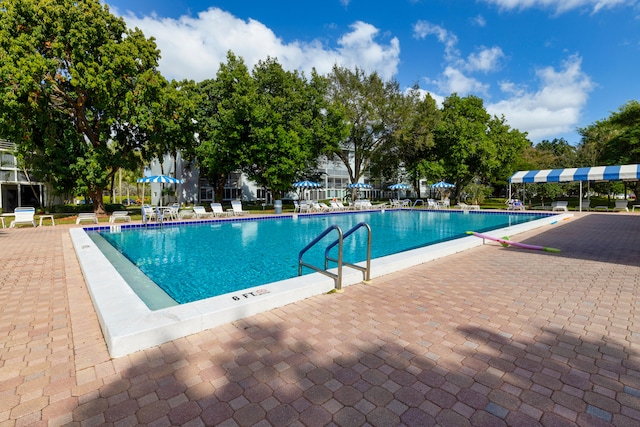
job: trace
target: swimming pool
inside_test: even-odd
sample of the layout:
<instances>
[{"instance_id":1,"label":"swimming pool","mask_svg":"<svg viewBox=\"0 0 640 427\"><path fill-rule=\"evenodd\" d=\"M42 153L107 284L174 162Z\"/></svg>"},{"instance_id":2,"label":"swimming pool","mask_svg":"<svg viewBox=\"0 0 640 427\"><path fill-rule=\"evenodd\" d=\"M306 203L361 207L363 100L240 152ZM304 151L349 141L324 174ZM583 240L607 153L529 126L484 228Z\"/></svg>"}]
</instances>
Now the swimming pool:
<instances>
[{"instance_id":1,"label":"swimming pool","mask_svg":"<svg viewBox=\"0 0 640 427\"><path fill-rule=\"evenodd\" d=\"M98 240L103 239L121 253L172 299L182 304L298 276L298 252L331 225L337 225L345 232L361 222L369 224L372 230L372 258L377 258L465 236L467 230L482 232L530 221L540 215L447 212L411 210L395 210L307 216L297 217L273 217L240 222L224 221L193 223L189 226L170 226L147 228L133 228L112 232L106 230L89 234L104 250L106 246ZM367 234L363 228L344 241L344 260L352 264L366 260ZM324 249L338 237L335 232L305 254L305 262L321 267L324 263ZM129 269L121 268L125 263L112 261L124 276ZM333 258L337 258L337 245L332 251ZM303 268L303 273L310 274L313 270Z\"/></svg>"},{"instance_id":2,"label":"swimming pool","mask_svg":"<svg viewBox=\"0 0 640 427\"><path fill-rule=\"evenodd\" d=\"M115 234L124 233L130 228L146 228L141 223L105 226L101 225L70 229L70 236L111 357L119 357L169 341L308 298L327 293L335 288L334 280L318 273L308 274L244 289L183 304L175 304L152 311L132 288L158 287L127 259L127 265L133 267L128 280L121 274L89 235L96 231L109 231ZM484 240L476 237L466 236L376 258L371 261L371 279L421 264L482 245ZM519 223L509 222L504 227L490 231L475 229L493 237L513 236L526 231L558 223L574 215L563 213L545 217L534 217L529 213L524 213L532 221ZM361 272L346 267L343 271L342 288L362 282L363 276ZM261 222L278 221L294 221L289 214L281 217L265 217ZM235 219L233 223L255 222L255 217ZM441 212L445 215L463 215L471 217L474 213ZM167 233L176 233L173 226L164 225ZM176 228L196 227L185 222ZM206 220L209 226L220 221ZM296 259L300 248L295 247ZM304 219L304 215L300 215L296 221ZM107 243L112 252L118 252ZM191 247L191 252L201 249ZM508 216L505 212L496 215ZM249 238L248 233L246 243L254 237ZM387 215L388 211L377 215Z\"/></svg>"}]
</instances>

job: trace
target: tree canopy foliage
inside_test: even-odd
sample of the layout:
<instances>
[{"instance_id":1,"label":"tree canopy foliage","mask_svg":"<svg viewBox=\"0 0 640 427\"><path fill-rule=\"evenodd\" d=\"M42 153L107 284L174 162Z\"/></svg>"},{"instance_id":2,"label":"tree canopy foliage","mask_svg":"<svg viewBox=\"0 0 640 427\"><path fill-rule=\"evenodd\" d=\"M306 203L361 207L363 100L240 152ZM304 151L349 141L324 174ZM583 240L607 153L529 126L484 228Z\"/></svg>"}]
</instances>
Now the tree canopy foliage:
<instances>
[{"instance_id":1,"label":"tree canopy foliage","mask_svg":"<svg viewBox=\"0 0 640 427\"><path fill-rule=\"evenodd\" d=\"M150 135L155 134L158 114L166 81L156 69L159 53L154 41L145 37L138 29L128 30L123 19L110 14L108 7L97 0L76 1L72 0L3 0L0 17L0 134L16 143L20 157L27 166L52 182L58 191L68 191L72 188L84 188L92 199L96 212L104 212L102 193L119 167L131 168L139 162L138 152Z\"/></svg>"},{"instance_id":2,"label":"tree canopy foliage","mask_svg":"<svg viewBox=\"0 0 640 427\"><path fill-rule=\"evenodd\" d=\"M273 192L276 197L281 197L307 171L314 167L320 155L329 151L331 147L336 146L344 132L340 114L327 103L327 79L314 72L309 80L302 73L286 71L273 57L258 63L250 74L242 59L229 52L227 58L227 63L221 64L215 80L208 80L199 86L204 100L199 118L202 122L201 144L198 150L201 163L207 175L220 186L229 173L240 170L260 186Z\"/></svg>"}]
</instances>

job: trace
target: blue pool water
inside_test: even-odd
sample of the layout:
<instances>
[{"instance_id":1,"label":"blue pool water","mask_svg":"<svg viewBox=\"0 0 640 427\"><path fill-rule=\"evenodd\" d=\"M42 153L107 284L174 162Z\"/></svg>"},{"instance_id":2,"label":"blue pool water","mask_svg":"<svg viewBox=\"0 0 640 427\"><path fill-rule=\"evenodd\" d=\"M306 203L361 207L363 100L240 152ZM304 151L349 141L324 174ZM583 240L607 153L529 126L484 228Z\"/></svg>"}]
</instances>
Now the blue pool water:
<instances>
[{"instance_id":1,"label":"blue pool water","mask_svg":"<svg viewBox=\"0 0 640 427\"><path fill-rule=\"evenodd\" d=\"M264 220L207 222L188 225L124 229L120 232L101 232L100 235L127 258L178 303L186 303L298 276L298 252L330 225L337 225L345 232L360 222L367 222L372 230L372 259L465 236L467 230L481 232L538 219L540 215L496 213L471 213L404 210L402 211L369 212L346 214L299 216L296 220L289 217L277 217ZM344 242L344 261L353 263L366 260L366 230L362 227ZM304 262L323 267L325 247L337 238L337 232L332 232L304 256ZM338 251L335 247L331 253L335 257ZM308 269L304 269L303 274L313 273Z\"/></svg>"}]
</instances>

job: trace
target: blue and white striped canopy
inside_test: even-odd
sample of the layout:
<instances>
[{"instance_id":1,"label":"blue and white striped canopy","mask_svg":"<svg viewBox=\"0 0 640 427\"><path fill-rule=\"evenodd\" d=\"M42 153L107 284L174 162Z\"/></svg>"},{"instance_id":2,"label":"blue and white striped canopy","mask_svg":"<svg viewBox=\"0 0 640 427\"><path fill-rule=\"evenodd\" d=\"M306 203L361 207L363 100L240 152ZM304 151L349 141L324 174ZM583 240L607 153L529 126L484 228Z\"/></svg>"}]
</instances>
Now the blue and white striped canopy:
<instances>
[{"instance_id":1,"label":"blue and white striped canopy","mask_svg":"<svg viewBox=\"0 0 640 427\"><path fill-rule=\"evenodd\" d=\"M150 176L136 179L138 183L173 183L182 184L183 182L182 180L172 177L164 175L158 175L154 176Z\"/></svg>"},{"instance_id":2,"label":"blue and white striped canopy","mask_svg":"<svg viewBox=\"0 0 640 427\"><path fill-rule=\"evenodd\" d=\"M509 178L509 183L536 183L559 182L588 181L609 181L632 180L640 180L640 165L635 164L631 165L605 166L575 168L519 171Z\"/></svg>"}]
</instances>

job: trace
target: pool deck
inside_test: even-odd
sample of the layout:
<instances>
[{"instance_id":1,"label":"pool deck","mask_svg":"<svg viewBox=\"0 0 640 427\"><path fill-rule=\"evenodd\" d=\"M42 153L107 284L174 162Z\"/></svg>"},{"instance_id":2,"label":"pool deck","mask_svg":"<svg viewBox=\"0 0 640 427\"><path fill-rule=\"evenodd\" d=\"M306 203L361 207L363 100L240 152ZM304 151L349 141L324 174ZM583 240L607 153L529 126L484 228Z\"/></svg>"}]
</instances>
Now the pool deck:
<instances>
[{"instance_id":1,"label":"pool deck","mask_svg":"<svg viewBox=\"0 0 640 427\"><path fill-rule=\"evenodd\" d=\"M47 425L236 425L313 426L323 425L566 426L636 426L640 424L640 215L631 213L578 213L571 219L518 235L516 241L563 249L559 254L508 248L492 243L375 279L372 284L348 286L343 293L316 296L116 359L110 358L69 235L70 225L0 230L0 243L3 250L0 290L0 426Z\"/></svg>"}]
</instances>

